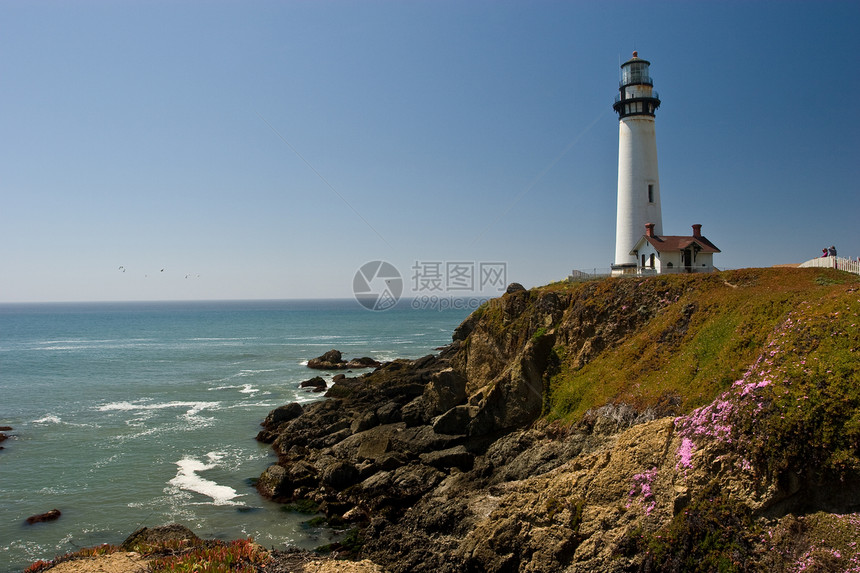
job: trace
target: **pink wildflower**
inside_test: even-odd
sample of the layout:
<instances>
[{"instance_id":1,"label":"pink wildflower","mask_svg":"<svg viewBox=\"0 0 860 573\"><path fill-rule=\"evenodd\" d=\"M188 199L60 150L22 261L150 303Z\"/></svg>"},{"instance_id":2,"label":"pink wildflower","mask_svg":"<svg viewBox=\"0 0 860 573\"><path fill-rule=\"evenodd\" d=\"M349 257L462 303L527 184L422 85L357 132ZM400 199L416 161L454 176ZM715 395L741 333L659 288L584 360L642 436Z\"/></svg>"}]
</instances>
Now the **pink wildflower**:
<instances>
[{"instance_id":1,"label":"pink wildflower","mask_svg":"<svg viewBox=\"0 0 860 573\"><path fill-rule=\"evenodd\" d=\"M676 470L680 471L683 467L686 475L686 469L692 468L692 455L696 448L694 442L687 437L684 437L680 446L677 452L678 461L676 464Z\"/></svg>"},{"instance_id":2,"label":"pink wildflower","mask_svg":"<svg viewBox=\"0 0 860 573\"><path fill-rule=\"evenodd\" d=\"M638 498L638 503L644 507L645 513L648 516L656 507L656 500L653 499L654 493L650 487L657 474L658 469L656 466L645 472L640 474L633 475L633 488L629 493L630 500L625 507L629 509L633 504L634 498Z\"/></svg>"}]
</instances>

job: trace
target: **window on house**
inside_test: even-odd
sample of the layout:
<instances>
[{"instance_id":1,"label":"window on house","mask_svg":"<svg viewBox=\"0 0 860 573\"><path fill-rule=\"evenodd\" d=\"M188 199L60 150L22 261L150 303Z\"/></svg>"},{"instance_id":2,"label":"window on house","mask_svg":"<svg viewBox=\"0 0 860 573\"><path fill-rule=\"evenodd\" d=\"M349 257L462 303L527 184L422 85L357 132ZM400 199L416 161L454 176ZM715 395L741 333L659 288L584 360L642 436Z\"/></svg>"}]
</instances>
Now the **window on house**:
<instances>
[{"instance_id":1,"label":"window on house","mask_svg":"<svg viewBox=\"0 0 860 573\"><path fill-rule=\"evenodd\" d=\"M644 267L646 266L646 256L647 255L643 254L641 256L641 266Z\"/></svg>"},{"instance_id":2,"label":"window on house","mask_svg":"<svg viewBox=\"0 0 860 573\"><path fill-rule=\"evenodd\" d=\"M650 259L649 264L650 268L655 268L655 256L653 253L650 255Z\"/></svg>"}]
</instances>

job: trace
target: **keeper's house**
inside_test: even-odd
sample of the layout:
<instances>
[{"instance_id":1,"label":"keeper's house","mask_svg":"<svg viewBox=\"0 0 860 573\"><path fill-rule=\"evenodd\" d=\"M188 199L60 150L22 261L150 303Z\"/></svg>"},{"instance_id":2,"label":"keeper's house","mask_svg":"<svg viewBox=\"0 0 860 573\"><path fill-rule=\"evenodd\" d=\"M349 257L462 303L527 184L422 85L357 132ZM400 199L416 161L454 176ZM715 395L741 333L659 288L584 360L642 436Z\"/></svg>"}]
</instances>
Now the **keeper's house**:
<instances>
[{"instance_id":1,"label":"keeper's house","mask_svg":"<svg viewBox=\"0 0 860 573\"><path fill-rule=\"evenodd\" d=\"M636 257L637 263L637 274L657 274L687 272L714 272L713 261L713 254L721 252L718 248L701 234L701 224L692 225L693 232L692 236L659 236L654 233L655 224L649 223L645 225L645 234L639 240L629 254Z\"/></svg>"}]
</instances>

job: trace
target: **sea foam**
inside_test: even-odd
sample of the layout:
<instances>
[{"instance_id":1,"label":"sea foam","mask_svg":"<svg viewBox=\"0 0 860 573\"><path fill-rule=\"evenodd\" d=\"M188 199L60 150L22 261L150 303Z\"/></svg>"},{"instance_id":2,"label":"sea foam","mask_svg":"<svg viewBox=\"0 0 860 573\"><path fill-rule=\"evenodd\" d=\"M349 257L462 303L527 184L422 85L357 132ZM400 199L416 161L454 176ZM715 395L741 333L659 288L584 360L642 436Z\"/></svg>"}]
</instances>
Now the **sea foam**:
<instances>
[{"instance_id":1,"label":"sea foam","mask_svg":"<svg viewBox=\"0 0 860 573\"><path fill-rule=\"evenodd\" d=\"M232 487L220 485L215 482L201 477L197 473L217 467L222 454L215 452L208 452L207 457L211 463L205 463L191 457L185 457L175 463L179 468L176 476L167 483L177 488L201 494L211 498L213 505L244 505L243 502L231 501L240 496Z\"/></svg>"},{"instance_id":2,"label":"sea foam","mask_svg":"<svg viewBox=\"0 0 860 573\"><path fill-rule=\"evenodd\" d=\"M162 403L145 404L123 401L104 404L96 409L101 412L112 411L141 411L156 410L172 408L188 408L184 416L189 418L195 416L203 410L208 409L216 409L220 406L220 402L206 402L202 401L194 402L174 401Z\"/></svg>"}]
</instances>

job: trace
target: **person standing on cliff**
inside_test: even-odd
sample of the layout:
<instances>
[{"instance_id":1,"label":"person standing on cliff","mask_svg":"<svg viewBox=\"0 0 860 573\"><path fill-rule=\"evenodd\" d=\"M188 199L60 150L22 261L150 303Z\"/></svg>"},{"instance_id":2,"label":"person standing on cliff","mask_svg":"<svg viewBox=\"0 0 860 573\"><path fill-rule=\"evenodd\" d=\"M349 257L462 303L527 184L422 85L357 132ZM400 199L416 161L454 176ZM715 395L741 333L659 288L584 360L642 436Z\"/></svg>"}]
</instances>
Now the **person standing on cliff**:
<instances>
[{"instance_id":1,"label":"person standing on cliff","mask_svg":"<svg viewBox=\"0 0 860 573\"><path fill-rule=\"evenodd\" d=\"M837 256L837 252L836 247L832 245L828 250L828 255L833 258L833 264L834 268L838 268L838 263L836 258Z\"/></svg>"}]
</instances>

